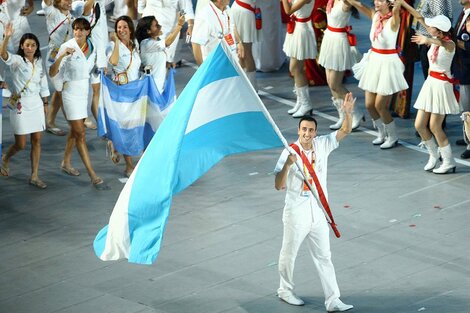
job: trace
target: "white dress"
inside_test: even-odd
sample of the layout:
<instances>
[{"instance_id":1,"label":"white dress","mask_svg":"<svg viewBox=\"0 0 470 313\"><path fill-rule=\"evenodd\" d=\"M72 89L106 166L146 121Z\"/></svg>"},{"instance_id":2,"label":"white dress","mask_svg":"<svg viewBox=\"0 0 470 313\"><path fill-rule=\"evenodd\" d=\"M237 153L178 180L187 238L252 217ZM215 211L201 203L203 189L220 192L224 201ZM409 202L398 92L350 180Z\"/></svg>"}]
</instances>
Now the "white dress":
<instances>
[{"instance_id":1,"label":"white dress","mask_svg":"<svg viewBox=\"0 0 470 313\"><path fill-rule=\"evenodd\" d=\"M145 66L152 66L151 72L157 87L157 88L161 94L163 91L167 71L166 64L166 50L165 41L161 39L156 40L152 38L147 38L149 39L142 40L140 44L141 58L142 64Z\"/></svg>"},{"instance_id":2,"label":"white dress","mask_svg":"<svg viewBox=\"0 0 470 313\"><path fill-rule=\"evenodd\" d=\"M408 89L408 85L403 75L405 68L397 53L389 54L385 54L379 53L369 50L363 57L360 63L354 64L353 69L355 78L359 80L358 87L363 90L381 95L391 95L399 91ZM370 38L373 48L387 50L396 49L396 44L398 32L391 29L391 18L386 21L384 25L383 30L374 41L373 37L376 23L378 22L379 12L374 15L370 34Z\"/></svg>"},{"instance_id":3,"label":"white dress","mask_svg":"<svg viewBox=\"0 0 470 313\"><path fill-rule=\"evenodd\" d=\"M334 32L326 28L321 45L319 54L318 63L326 69L337 71L343 71L350 70L354 64L351 52L351 49L346 32ZM351 11L343 12L343 1L341 0L336 2L332 8L330 13L327 13L327 18L328 26L335 28L344 28L349 25Z\"/></svg>"},{"instance_id":4,"label":"white dress","mask_svg":"<svg viewBox=\"0 0 470 313\"><path fill-rule=\"evenodd\" d=\"M61 63L58 75L63 83L62 93L63 107L68 121L84 119L88 116L88 110L87 112L88 102L89 85L90 74L96 63L96 50L95 48L87 58L78 45L75 39L72 39L61 45L58 55L62 54L64 50L68 47L75 49L75 51L72 55L64 57Z\"/></svg>"},{"instance_id":5,"label":"white dress","mask_svg":"<svg viewBox=\"0 0 470 313\"><path fill-rule=\"evenodd\" d=\"M6 80L12 93L22 95L19 102L21 105L10 111L10 121L15 135L23 135L43 131L45 128L45 116L43 103L41 97L49 97L49 92L47 78L43 69L42 59L35 59L33 63L27 60L26 61L19 55L8 53L8 58L5 62L8 70L8 75L6 75ZM28 81L29 82L25 90L21 92Z\"/></svg>"},{"instance_id":6,"label":"white dress","mask_svg":"<svg viewBox=\"0 0 470 313\"><path fill-rule=\"evenodd\" d=\"M425 81L422 87L415 103L414 108L425 111L426 112L438 114L458 114L460 110L453 91L453 86L450 82L433 77L429 75ZM428 51L429 69L431 71L445 74L448 78L452 78L450 70L455 51L449 52L443 46L439 47L438 56L435 63L430 60L433 53L435 45L433 44Z\"/></svg>"},{"instance_id":7,"label":"white dress","mask_svg":"<svg viewBox=\"0 0 470 313\"><path fill-rule=\"evenodd\" d=\"M261 42L261 31L256 29L256 23L255 16L254 12L239 5L238 1L245 3L255 9L256 4L256 0L235 0L231 6L231 10L235 25L240 36L242 42L247 43Z\"/></svg>"},{"instance_id":8,"label":"white dress","mask_svg":"<svg viewBox=\"0 0 470 313\"><path fill-rule=\"evenodd\" d=\"M283 50L287 56L298 60L315 59L317 55L317 48L315 35L311 21L306 22L296 22L295 31L291 34L287 33L284 43ZM308 18L311 16L314 4L314 0L304 5L297 11L292 14L299 18ZM295 0L292 3L293 6L299 0Z\"/></svg>"}]
</instances>

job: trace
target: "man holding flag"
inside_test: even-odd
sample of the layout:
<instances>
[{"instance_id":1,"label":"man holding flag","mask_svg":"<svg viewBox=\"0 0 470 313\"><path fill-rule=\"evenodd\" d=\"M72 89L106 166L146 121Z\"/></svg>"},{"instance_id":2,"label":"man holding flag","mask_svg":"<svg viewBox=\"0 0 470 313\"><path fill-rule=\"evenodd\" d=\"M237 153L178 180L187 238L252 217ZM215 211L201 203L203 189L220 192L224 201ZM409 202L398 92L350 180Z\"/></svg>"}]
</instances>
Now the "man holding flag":
<instances>
[{"instance_id":1,"label":"man holding flag","mask_svg":"<svg viewBox=\"0 0 470 313\"><path fill-rule=\"evenodd\" d=\"M291 146L292 150L284 149L275 167L275 189L280 190L286 188L285 206L283 215L284 231L283 241L279 259L280 286L278 290L278 298L292 305L304 305L303 300L297 297L294 292L293 272L296 258L301 243L307 238L308 248L320 277L325 297L325 306L328 312L340 312L350 310L354 306L345 304L339 299L340 294L331 257L328 226L326 216L337 237L340 237L328 206L327 200L327 163L329 154L338 147L340 141L350 133L352 128L352 114L354 107L355 100L349 92L345 97L342 109L345 114L344 122L339 130L324 136L317 137L317 122L312 116L305 116L301 118L298 128L299 139ZM329 214L325 216L324 210Z\"/></svg>"}]
</instances>

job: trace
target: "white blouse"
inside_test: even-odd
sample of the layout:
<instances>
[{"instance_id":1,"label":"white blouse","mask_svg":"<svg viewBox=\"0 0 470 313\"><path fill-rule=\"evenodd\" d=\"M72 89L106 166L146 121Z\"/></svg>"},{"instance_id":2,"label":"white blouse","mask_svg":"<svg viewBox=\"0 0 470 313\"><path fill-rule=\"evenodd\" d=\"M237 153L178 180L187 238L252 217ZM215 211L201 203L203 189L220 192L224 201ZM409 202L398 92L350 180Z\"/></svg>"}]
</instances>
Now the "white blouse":
<instances>
[{"instance_id":1,"label":"white blouse","mask_svg":"<svg viewBox=\"0 0 470 313\"><path fill-rule=\"evenodd\" d=\"M59 77L62 82L82 80L89 79L91 72L95 66L96 60L96 50L92 42L93 49L91 53L88 58L87 58L78 45L75 39L71 39L60 46L58 56L65 52L65 48L72 48L76 51L72 54L63 58L60 65L59 72Z\"/></svg>"},{"instance_id":2,"label":"white blouse","mask_svg":"<svg viewBox=\"0 0 470 313\"><path fill-rule=\"evenodd\" d=\"M165 40L161 39L156 40L152 38L149 38L141 41L140 47L142 62L143 66L151 66L152 68L151 73L153 77L157 87L157 88L161 94L163 91L167 71L166 66L166 51Z\"/></svg>"},{"instance_id":3,"label":"white blouse","mask_svg":"<svg viewBox=\"0 0 470 313\"><path fill-rule=\"evenodd\" d=\"M133 81L140 78L140 71L141 61L138 49L137 43L135 43L135 47L132 52L121 42L119 40L119 58L117 66L109 65L112 69L112 78L114 79L116 74L126 72L127 69L127 76L129 81ZM108 61L111 56L113 52L114 48L114 42L109 42L107 50L107 55Z\"/></svg>"},{"instance_id":4,"label":"white blouse","mask_svg":"<svg viewBox=\"0 0 470 313\"><path fill-rule=\"evenodd\" d=\"M38 94L42 97L48 97L50 94L48 86L47 77L43 68L43 63L41 58L37 59L34 59L33 63L16 54L8 53L8 59L4 61L1 57L0 59L8 66L10 74L5 77L11 91L15 93L20 93L23 89L28 81L30 80L27 87L20 95L24 97L36 95Z\"/></svg>"}]
</instances>

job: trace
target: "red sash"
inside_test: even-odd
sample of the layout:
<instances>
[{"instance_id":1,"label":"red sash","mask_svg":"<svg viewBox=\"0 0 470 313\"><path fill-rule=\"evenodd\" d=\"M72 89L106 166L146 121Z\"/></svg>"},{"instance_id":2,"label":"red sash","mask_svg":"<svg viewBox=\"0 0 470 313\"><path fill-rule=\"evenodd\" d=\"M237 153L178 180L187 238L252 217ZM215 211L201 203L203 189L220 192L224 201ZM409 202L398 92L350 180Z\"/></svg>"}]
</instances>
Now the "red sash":
<instances>
[{"instance_id":1,"label":"red sash","mask_svg":"<svg viewBox=\"0 0 470 313\"><path fill-rule=\"evenodd\" d=\"M444 73L434 71L430 71L429 73L429 77L430 76L437 79L449 82L450 83L454 85L453 91L456 98L456 101L459 102L460 94L459 90L456 87L456 85L459 85L459 80L458 80L454 78L450 78Z\"/></svg>"},{"instance_id":2,"label":"red sash","mask_svg":"<svg viewBox=\"0 0 470 313\"><path fill-rule=\"evenodd\" d=\"M236 0L236 3L240 6L255 13L255 8L246 3L239 0Z\"/></svg>"},{"instance_id":3,"label":"red sash","mask_svg":"<svg viewBox=\"0 0 470 313\"><path fill-rule=\"evenodd\" d=\"M352 26L348 26L343 28L337 28L327 25L327 29L333 32L342 32L347 33L347 35L350 46L356 46L357 44L357 36L349 32L352 30Z\"/></svg>"},{"instance_id":4,"label":"red sash","mask_svg":"<svg viewBox=\"0 0 470 313\"><path fill-rule=\"evenodd\" d=\"M370 49L374 52L381 54L398 54L400 51L400 49L378 49L373 47Z\"/></svg>"},{"instance_id":5,"label":"red sash","mask_svg":"<svg viewBox=\"0 0 470 313\"><path fill-rule=\"evenodd\" d=\"M327 215L327 221L330 225L336 237L340 239L340 233L337 228L327 200L317 176L306 156L295 143L290 145L296 152L301 158L303 163L307 168L311 177L312 177L319 196L320 201L324 209L324 211Z\"/></svg>"},{"instance_id":6,"label":"red sash","mask_svg":"<svg viewBox=\"0 0 470 313\"><path fill-rule=\"evenodd\" d=\"M287 32L288 34L292 34L294 32L296 23L298 22L301 23L306 23L310 21L311 21L311 17L303 18L299 18L294 15L291 15L290 20L287 24Z\"/></svg>"}]
</instances>

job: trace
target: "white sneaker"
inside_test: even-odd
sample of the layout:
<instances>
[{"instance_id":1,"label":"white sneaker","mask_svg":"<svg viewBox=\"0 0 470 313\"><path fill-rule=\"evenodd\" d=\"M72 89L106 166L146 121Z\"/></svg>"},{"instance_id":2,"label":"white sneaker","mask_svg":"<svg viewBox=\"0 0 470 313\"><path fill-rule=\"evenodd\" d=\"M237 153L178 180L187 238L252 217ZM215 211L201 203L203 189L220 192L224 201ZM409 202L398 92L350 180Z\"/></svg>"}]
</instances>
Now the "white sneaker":
<instances>
[{"instance_id":1,"label":"white sneaker","mask_svg":"<svg viewBox=\"0 0 470 313\"><path fill-rule=\"evenodd\" d=\"M297 306L301 306L304 305L304 301L298 297L293 293L289 292L289 293L278 294L278 297L283 301L289 304Z\"/></svg>"},{"instance_id":2,"label":"white sneaker","mask_svg":"<svg viewBox=\"0 0 470 313\"><path fill-rule=\"evenodd\" d=\"M353 309L353 305L349 305L344 303L339 299L338 299L332 303L327 309L328 312L342 312L347 311L351 309Z\"/></svg>"},{"instance_id":3,"label":"white sneaker","mask_svg":"<svg viewBox=\"0 0 470 313\"><path fill-rule=\"evenodd\" d=\"M45 16L45 11L43 10L39 10L35 13L39 16Z\"/></svg>"}]
</instances>

